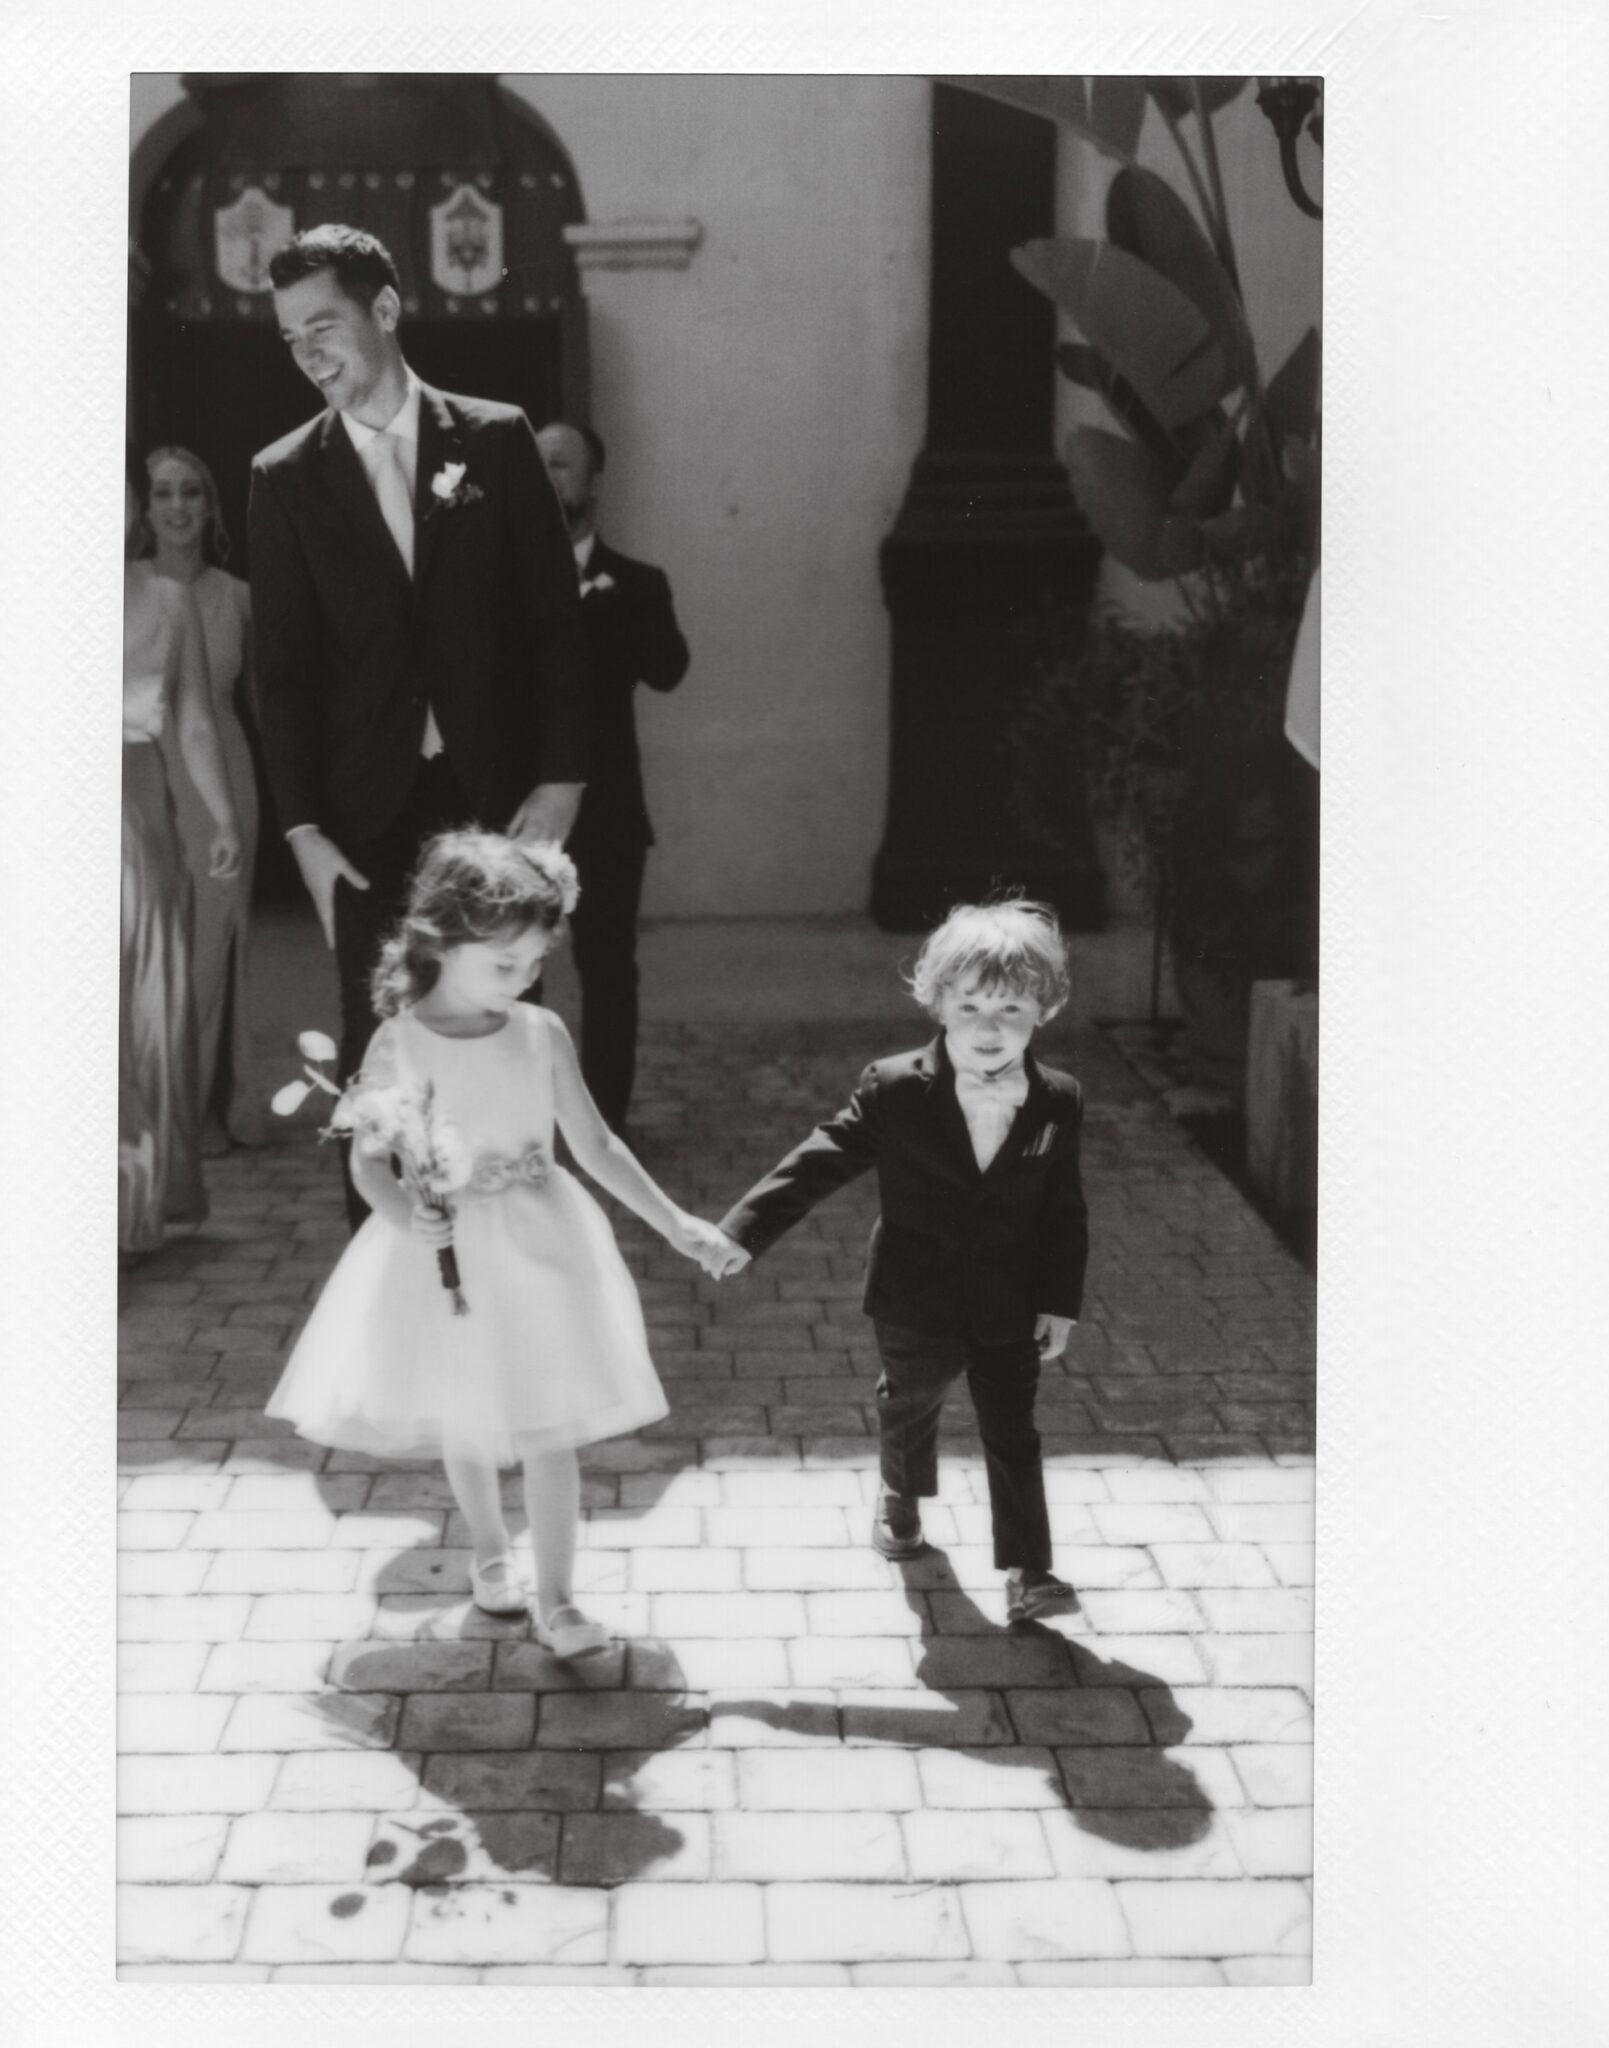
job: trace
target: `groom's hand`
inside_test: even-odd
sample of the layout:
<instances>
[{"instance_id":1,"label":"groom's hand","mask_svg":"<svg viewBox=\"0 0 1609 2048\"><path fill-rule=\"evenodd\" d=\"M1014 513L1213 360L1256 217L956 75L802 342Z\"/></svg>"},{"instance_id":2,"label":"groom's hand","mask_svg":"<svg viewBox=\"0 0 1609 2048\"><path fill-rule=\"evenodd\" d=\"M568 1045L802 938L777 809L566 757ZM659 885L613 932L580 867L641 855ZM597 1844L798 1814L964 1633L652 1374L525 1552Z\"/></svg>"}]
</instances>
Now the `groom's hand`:
<instances>
[{"instance_id":1,"label":"groom's hand","mask_svg":"<svg viewBox=\"0 0 1609 2048\"><path fill-rule=\"evenodd\" d=\"M355 889L368 890L369 882L345 857L336 844L314 826L301 826L290 831L288 841L320 921L326 947L334 950L334 890L337 879L344 877Z\"/></svg>"},{"instance_id":2,"label":"groom's hand","mask_svg":"<svg viewBox=\"0 0 1609 2048\"><path fill-rule=\"evenodd\" d=\"M1035 1341L1040 1357L1048 1361L1059 1358L1065 1350L1076 1321L1075 1319L1048 1313L1037 1315L1035 1325Z\"/></svg>"},{"instance_id":3,"label":"groom's hand","mask_svg":"<svg viewBox=\"0 0 1609 2048\"><path fill-rule=\"evenodd\" d=\"M579 782L548 782L537 786L522 802L509 824L508 836L518 841L548 841L562 846L572 830L579 810L584 784Z\"/></svg>"}]
</instances>

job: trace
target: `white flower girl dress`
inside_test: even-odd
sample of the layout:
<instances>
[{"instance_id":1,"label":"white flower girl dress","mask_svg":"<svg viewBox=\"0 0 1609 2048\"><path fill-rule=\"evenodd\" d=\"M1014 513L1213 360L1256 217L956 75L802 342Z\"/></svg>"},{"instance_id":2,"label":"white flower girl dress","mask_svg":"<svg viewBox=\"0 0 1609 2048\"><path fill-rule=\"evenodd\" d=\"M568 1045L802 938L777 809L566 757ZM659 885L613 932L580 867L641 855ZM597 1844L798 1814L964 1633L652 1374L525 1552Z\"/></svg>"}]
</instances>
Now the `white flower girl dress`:
<instances>
[{"instance_id":1,"label":"white flower girl dress","mask_svg":"<svg viewBox=\"0 0 1609 2048\"><path fill-rule=\"evenodd\" d=\"M266 1408L313 1441L388 1457L438 1456L448 1440L503 1466L521 1458L515 1438L573 1446L635 1430L663 1417L669 1408L652 1364L637 1293L600 1205L572 1174L553 1160L552 1019L546 1009L520 1002L497 1032L478 1038L445 1038L405 1011L379 1027L364 1063L365 1083L433 1086L435 1111L474 1160L473 1180L454 1200L454 1243L467 1313L456 1315L433 1248L375 1213L367 1218L332 1272Z\"/></svg>"}]
</instances>

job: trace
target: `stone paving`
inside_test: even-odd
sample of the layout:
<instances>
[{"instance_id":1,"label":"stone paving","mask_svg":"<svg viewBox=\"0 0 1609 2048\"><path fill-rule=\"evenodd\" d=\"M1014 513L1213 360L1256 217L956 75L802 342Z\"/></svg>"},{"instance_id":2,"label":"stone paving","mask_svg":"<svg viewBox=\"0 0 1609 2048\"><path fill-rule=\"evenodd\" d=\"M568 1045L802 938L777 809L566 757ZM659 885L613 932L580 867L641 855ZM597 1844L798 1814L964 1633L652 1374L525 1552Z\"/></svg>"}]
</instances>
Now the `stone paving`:
<instances>
[{"instance_id":1,"label":"stone paving","mask_svg":"<svg viewBox=\"0 0 1609 2048\"><path fill-rule=\"evenodd\" d=\"M466 1536L438 1467L388 1464L303 1443L261 1413L292 1337L344 1239L334 1164L307 1124L278 1126L271 1150L211 1162L212 1220L124 1280L120 1354L120 1973L123 1978L669 1984L1253 1985L1307 1982L1311 1927L1313 1283L1091 1028L1052 1032L1046 1055L1084 1078L1094 1254L1084 1322L1040 1401L1058 1566L1080 1589L1077 1613L1010 1631L990 1554L981 1462L964 1395L950 1405L930 1553L894 1567L866 1544L875 1477L874 1352L857 1300L871 1185L837 1195L743 1277L716 1286L627 1217L619 1222L673 1410L661 1426L586 1452L579 1594L621 1634L617 1650L572 1669L467 1602ZM714 1215L847 1090L863 1059L921 1034L838 1022L815 1026L659 1024L645 1047L636 1132L644 1162L687 1205Z\"/></svg>"}]
</instances>

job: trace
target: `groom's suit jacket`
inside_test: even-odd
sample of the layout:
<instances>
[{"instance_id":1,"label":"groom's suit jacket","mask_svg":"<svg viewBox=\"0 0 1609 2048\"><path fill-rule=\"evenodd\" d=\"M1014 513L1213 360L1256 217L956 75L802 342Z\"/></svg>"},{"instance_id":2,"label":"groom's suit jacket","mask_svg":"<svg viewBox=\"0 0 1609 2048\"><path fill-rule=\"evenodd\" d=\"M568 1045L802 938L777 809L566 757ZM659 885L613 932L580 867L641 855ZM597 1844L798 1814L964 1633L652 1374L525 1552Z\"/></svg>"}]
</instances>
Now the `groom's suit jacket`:
<instances>
[{"instance_id":1,"label":"groom's suit jacket","mask_svg":"<svg viewBox=\"0 0 1609 2048\"><path fill-rule=\"evenodd\" d=\"M675 689L687 672L691 656L675 616L669 582L662 570L619 553L599 538L595 537L583 579L582 613L588 650L591 756L588 782L570 847L579 856L590 848L652 846L653 836L645 799L633 700L639 683L661 693Z\"/></svg>"},{"instance_id":2,"label":"groom's suit jacket","mask_svg":"<svg viewBox=\"0 0 1609 2048\"><path fill-rule=\"evenodd\" d=\"M283 829L311 822L349 849L377 838L399 814L417 770L428 708L434 710L449 762L482 823L499 830L538 781L584 781L589 760L585 651L572 549L529 422L518 407L421 388L412 577L408 574L345 425L329 410L254 458L249 505L255 672L266 767ZM464 466L457 502L441 502L432 480L457 463Z\"/></svg>"},{"instance_id":3,"label":"groom's suit jacket","mask_svg":"<svg viewBox=\"0 0 1609 2048\"><path fill-rule=\"evenodd\" d=\"M877 1320L936 1336L969 1335L982 1343L1003 1344L1031 1337L1038 1313L1078 1317L1088 1256L1087 1212L1078 1165L1083 1096L1076 1079L1027 1059L1028 1095L988 1170L979 1171L942 1036L924 1048L867 1066L848 1106L821 1124L723 1217L720 1228L751 1253L759 1253L833 1190L875 1167L881 1208L871 1234L863 1306Z\"/></svg>"}]
</instances>

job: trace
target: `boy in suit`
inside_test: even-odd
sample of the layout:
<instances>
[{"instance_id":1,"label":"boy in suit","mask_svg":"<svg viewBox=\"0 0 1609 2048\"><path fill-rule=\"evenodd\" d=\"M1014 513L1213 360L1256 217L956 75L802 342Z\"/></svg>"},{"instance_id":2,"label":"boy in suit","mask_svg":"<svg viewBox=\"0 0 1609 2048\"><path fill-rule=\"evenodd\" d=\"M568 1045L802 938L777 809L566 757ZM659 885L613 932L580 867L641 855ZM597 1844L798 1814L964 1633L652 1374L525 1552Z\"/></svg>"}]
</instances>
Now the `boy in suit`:
<instances>
[{"instance_id":1,"label":"boy in suit","mask_svg":"<svg viewBox=\"0 0 1609 2048\"><path fill-rule=\"evenodd\" d=\"M871 1540L886 1558L907 1559L923 1550L919 1501L937 1492L937 1434L946 1390L964 1373L979 1421L989 1487L995 1564L1007 1573L1007 1618L1024 1621L1073 1595L1053 1571L1040 1448L1033 1412L1041 1361L1060 1357L1080 1310L1088 1250L1087 1214L1079 1170L1082 1091L1073 1077L1039 1066L1030 1052L1034 1030L1062 1009L1070 992L1065 947L1049 909L1014 901L956 908L924 944L913 972L913 994L942 1029L930 1045L867 1066L850 1102L792 1151L721 1219L733 1249L707 1262L717 1276L738 1270L835 1189L875 1166L881 1209L870 1242L864 1304L873 1321L883 1369L878 1383L881 1483Z\"/></svg>"}]
</instances>

